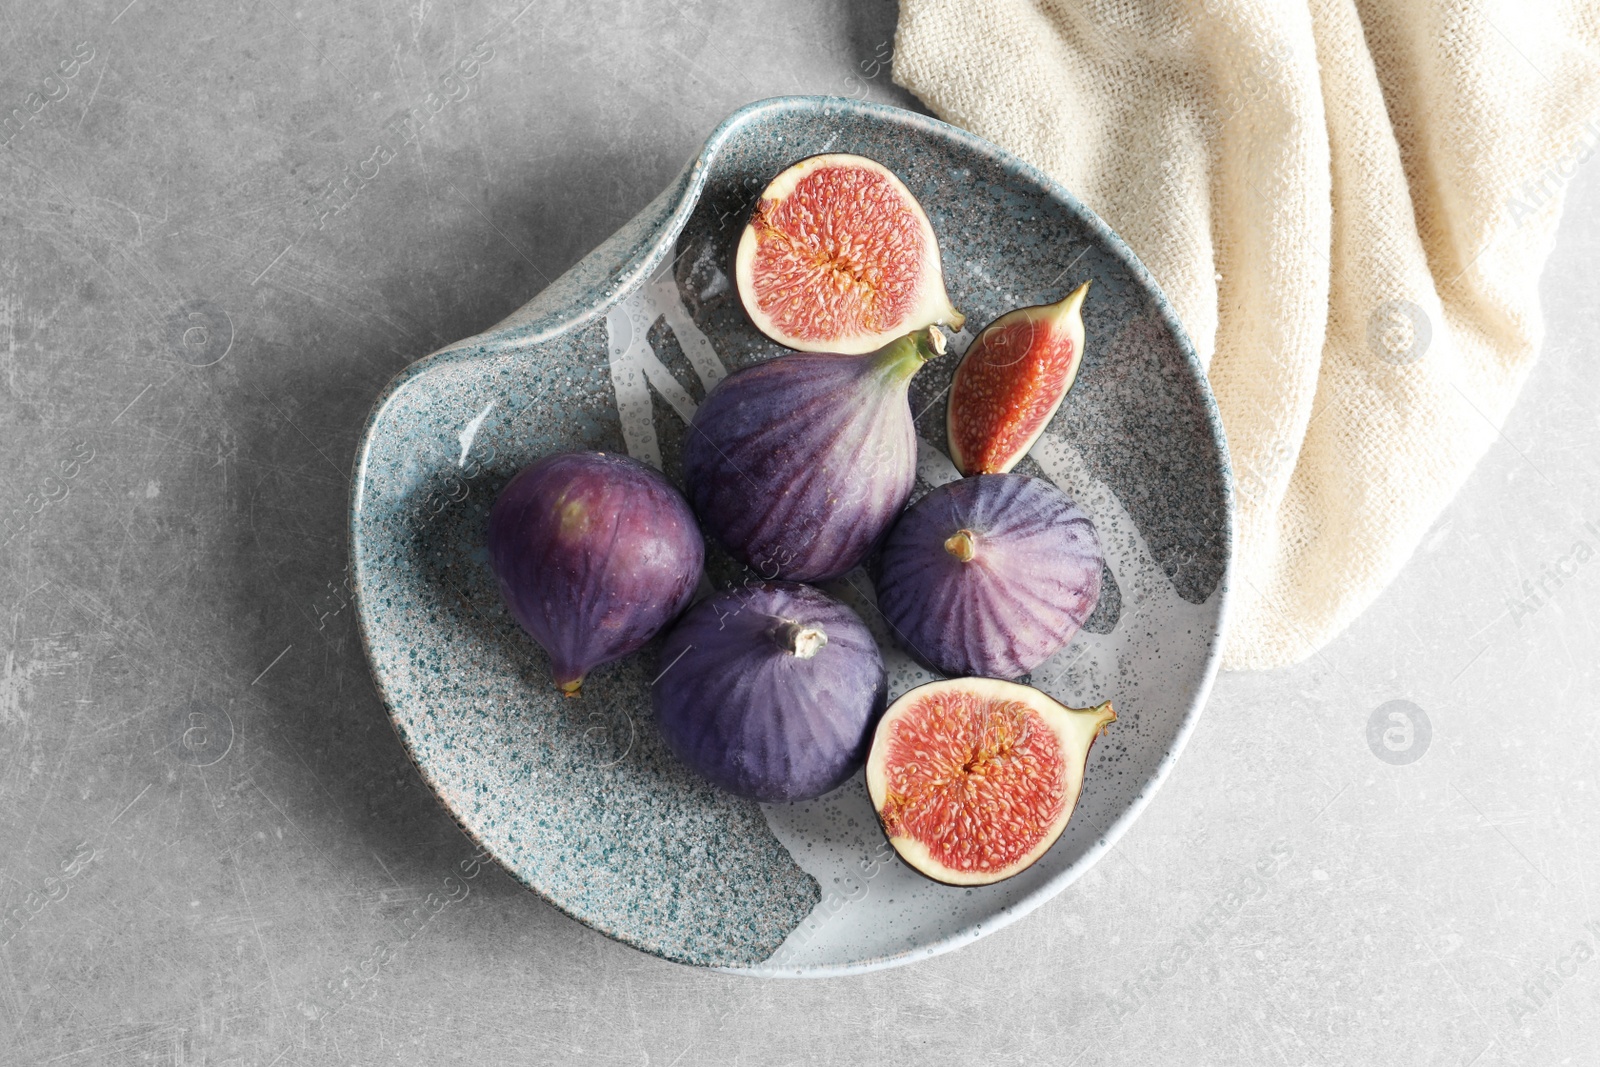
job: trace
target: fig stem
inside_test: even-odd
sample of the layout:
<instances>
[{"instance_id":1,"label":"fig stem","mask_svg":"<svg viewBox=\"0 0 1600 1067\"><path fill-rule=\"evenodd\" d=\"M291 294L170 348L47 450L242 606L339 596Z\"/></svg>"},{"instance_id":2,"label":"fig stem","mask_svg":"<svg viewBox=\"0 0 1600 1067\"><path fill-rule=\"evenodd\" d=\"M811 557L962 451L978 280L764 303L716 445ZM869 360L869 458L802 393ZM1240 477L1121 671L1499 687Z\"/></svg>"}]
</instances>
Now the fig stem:
<instances>
[{"instance_id":1,"label":"fig stem","mask_svg":"<svg viewBox=\"0 0 1600 1067\"><path fill-rule=\"evenodd\" d=\"M971 561L975 554L975 536L972 531L962 528L944 542L944 549L962 563Z\"/></svg>"},{"instance_id":2,"label":"fig stem","mask_svg":"<svg viewBox=\"0 0 1600 1067\"><path fill-rule=\"evenodd\" d=\"M904 381L910 379L924 363L945 353L946 345L944 336L936 326L929 326L896 339L878 350L873 361L874 367L890 381Z\"/></svg>"},{"instance_id":3,"label":"fig stem","mask_svg":"<svg viewBox=\"0 0 1600 1067\"><path fill-rule=\"evenodd\" d=\"M1070 321L1075 316L1081 316L1081 308L1093 279L1089 279L1054 305L1050 305L1049 316L1054 322L1063 323Z\"/></svg>"},{"instance_id":4,"label":"fig stem","mask_svg":"<svg viewBox=\"0 0 1600 1067\"><path fill-rule=\"evenodd\" d=\"M575 679L558 683L558 687L565 697L572 698L579 697L582 684L584 679L581 676Z\"/></svg>"},{"instance_id":5,"label":"fig stem","mask_svg":"<svg viewBox=\"0 0 1600 1067\"><path fill-rule=\"evenodd\" d=\"M801 659L811 659L826 645L828 640L824 629L818 625L807 626L791 620L782 620L774 631L775 640L781 649Z\"/></svg>"}]
</instances>

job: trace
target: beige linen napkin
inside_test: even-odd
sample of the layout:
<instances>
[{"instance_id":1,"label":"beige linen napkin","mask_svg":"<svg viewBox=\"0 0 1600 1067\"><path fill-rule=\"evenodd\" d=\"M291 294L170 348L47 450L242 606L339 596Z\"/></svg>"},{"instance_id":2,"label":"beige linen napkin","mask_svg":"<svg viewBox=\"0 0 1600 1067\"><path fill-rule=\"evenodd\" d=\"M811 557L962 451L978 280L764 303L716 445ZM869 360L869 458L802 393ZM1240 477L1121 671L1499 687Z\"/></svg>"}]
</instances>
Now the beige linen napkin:
<instances>
[{"instance_id":1,"label":"beige linen napkin","mask_svg":"<svg viewBox=\"0 0 1600 1067\"><path fill-rule=\"evenodd\" d=\"M1015 151L1058 179L1116 230L1157 277L1209 368L1234 464L1241 522L1226 666L1257 669L1299 661L1331 639L1383 590L1496 436L1543 339L1537 286L1569 179L1600 143L1600 4L1541 0L901 0L893 76L940 116Z\"/></svg>"}]
</instances>

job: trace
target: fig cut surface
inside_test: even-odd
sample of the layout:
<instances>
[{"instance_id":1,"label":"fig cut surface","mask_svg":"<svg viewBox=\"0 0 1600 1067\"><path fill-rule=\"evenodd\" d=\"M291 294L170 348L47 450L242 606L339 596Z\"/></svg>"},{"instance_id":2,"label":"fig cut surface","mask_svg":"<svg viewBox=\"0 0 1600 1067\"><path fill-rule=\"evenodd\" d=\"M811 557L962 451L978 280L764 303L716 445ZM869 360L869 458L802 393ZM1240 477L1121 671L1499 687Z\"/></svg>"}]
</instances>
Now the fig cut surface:
<instances>
[{"instance_id":1,"label":"fig cut surface","mask_svg":"<svg viewBox=\"0 0 1600 1067\"><path fill-rule=\"evenodd\" d=\"M1090 284L1086 282L1057 303L1017 309L998 318L981 332L967 351L953 378L946 414L951 459L963 475L1007 473L1021 460L1052 420L1076 378L1083 359L1084 331L1081 309Z\"/></svg>"},{"instance_id":2,"label":"fig cut surface","mask_svg":"<svg viewBox=\"0 0 1600 1067\"><path fill-rule=\"evenodd\" d=\"M951 304L943 283L940 255L934 231L920 205L901 180L887 168L863 156L828 154L806 158L780 173L763 192L740 239L735 256L735 279L741 302L757 328L778 343L802 351L860 354L877 350L896 337L937 323L959 331L965 318Z\"/></svg>"},{"instance_id":3,"label":"fig cut surface","mask_svg":"<svg viewBox=\"0 0 1600 1067\"><path fill-rule=\"evenodd\" d=\"M1116 717L1110 701L1087 709L1071 709L1032 687L996 679L965 678L931 682L906 692L887 709L876 730L865 770L869 794L891 845L908 865L937 882L966 886L991 884L1022 872L1043 856L1065 829L1081 792L1087 759L1092 743Z\"/></svg>"}]
</instances>

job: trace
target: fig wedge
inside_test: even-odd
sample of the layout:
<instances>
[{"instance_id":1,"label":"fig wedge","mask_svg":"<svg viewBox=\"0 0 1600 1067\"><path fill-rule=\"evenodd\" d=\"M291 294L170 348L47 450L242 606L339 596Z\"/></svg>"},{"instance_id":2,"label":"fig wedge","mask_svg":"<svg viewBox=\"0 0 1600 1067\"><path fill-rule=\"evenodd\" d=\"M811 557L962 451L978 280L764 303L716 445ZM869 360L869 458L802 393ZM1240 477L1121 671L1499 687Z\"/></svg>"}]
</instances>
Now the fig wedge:
<instances>
[{"instance_id":1,"label":"fig wedge","mask_svg":"<svg viewBox=\"0 0 1600 1067\"><path fill-rule=\"evenodd\" d=\"M1087 281L1059 302L1013 310L988 325L968 349L953 379L946 417L951 459L964 475L1007 473L1021 460L1051 421L1075 380L1083 359L1084 333L1081 308L1090 285Z\"/></svg>"}]
</instances>

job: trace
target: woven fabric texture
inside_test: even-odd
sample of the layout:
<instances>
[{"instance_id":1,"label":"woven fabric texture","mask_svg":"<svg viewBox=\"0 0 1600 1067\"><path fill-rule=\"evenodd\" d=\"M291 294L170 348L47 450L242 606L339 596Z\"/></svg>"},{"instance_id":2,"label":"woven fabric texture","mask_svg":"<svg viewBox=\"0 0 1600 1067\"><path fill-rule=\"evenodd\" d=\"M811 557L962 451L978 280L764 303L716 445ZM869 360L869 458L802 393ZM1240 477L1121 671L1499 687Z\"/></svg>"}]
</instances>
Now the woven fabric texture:
<instances>
[{"instance_id":1,"label":"woven fabric texture","mask_svg":"<svg viewBox=\"0 0 1600 1067\"><path fill-rule=\"evenodd\" d=\"M1538 285L1570 178L1600 146L1600 3L1551 0L1037 0L901 0L893 76L939 116L1013 150L1059 180L1118 232L1158 279L1207 366L1228 439L1238 492L1239 534L1225 667L1266 669L1307 658L1352 621L1387 585L1493 442L1542 343Z\"/></svg>"}]
</instances>

